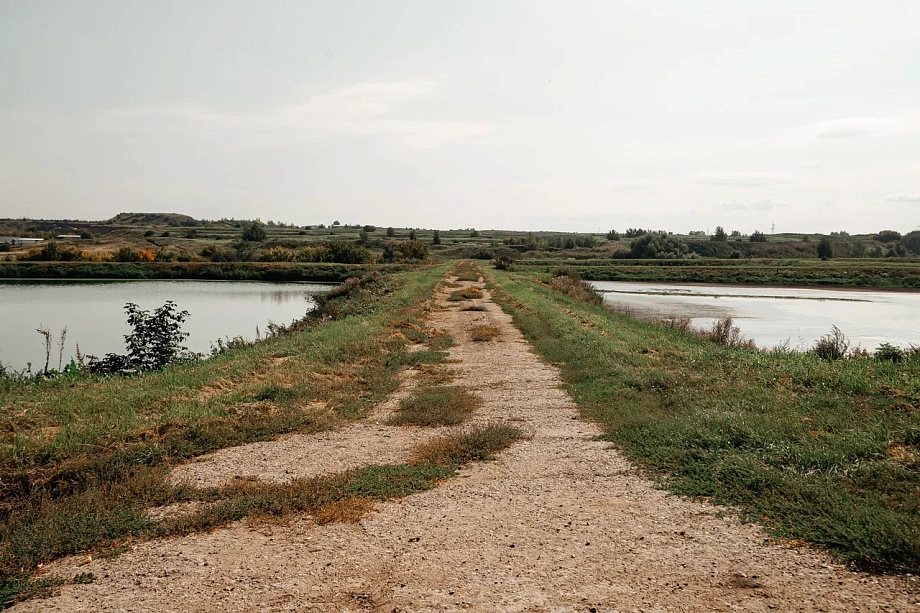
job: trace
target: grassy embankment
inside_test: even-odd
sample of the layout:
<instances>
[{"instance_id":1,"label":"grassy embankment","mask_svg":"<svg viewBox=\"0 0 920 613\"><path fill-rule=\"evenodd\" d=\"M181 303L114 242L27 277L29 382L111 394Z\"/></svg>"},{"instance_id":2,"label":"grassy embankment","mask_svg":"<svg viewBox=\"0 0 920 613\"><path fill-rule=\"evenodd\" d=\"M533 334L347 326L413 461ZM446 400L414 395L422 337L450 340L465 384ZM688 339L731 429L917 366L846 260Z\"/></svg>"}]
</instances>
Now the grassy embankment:
<instances>
[{"instance_id":1,"label":"grassy embankment","mask_svg":"<svg viewBox=\"0 0 920 613\"><path fill-rule=\"evenodd\" d=\"M375 265L326 264L320 263L264 263L250 262L216 263L209 262L187 263L176 262L164 263L121 263L117 262L97 263L73 262L16 262L12 263L0 263L0 279L118 279L141 280L174 279L290 282L295 281L326 282L341 282L348 278L360 276L370 270L393 273L409 270L409 266L389 264Z\"/></svg>"},{"instance_id":2,"label":"grassy embankment","mask_svg":"<svg viewBox=\"0 0 920 613\"><path fill-rule=\"evenodd\" d=\"M590 260L570 261L561 260L520 260L516 265L520 271L547 272L561 268L570 269L588 281L628 281L747 284L896 288L920 288L920 261L897 259L876 260L858 259L820 261L816 259L764 260L740 260L722 259L688 260Z\"/></svg>"},{"instance_id":3,"label":"grassy embankment","mask_svg":"<svg viewBox=\"0 0 920 613\"><path fill-rule=\"evenodd\" d=\"M372 466L322 478L297 480L281 486L243 480L220 488L196 489L167 480L172 465L212 450L272 438L290 431L309 433L333 429L354 418L360 418L398 386L397 372L406 365L440 362L449 340L423 323L427 301L444 270L438 267L367 283L340 297L325 311L334 318L317 321L299 331L198 363L173 365L160 372L128 378L0 382L0 550L0 606L45 590L55 583L29 578L38 565L65 555L88 551L96 555L117 552L132 540L207 530L250 515L282 516L294 512L314 513L320 521L354 519L374 501L430 488L465 462L482 459L513 441L520 434L506 426L488 426L463 432L419 450L413 462L394 466ZM193 503L193 512L176 518L152 519L146 510L174 503ZM428 351L407 352L408 341L428 341ZM74 581L92 580L91 576L80 574Z\"/></svg>"},{"instance_id":4,"label":"grassy embankment","mask_svg":"<svg viewBox=\"0 0 920 613\"><path fill-rule=\"evenodd\" d=\"M620 316L599 305L578 301L552 289L533 274L493 272L497 299L546 360L560 366L566 387L580 407L584 417L595 420L605 429L605 436L673 492L739 507L744 518L759 521L776 537L818 543L858 566L909 572L920 572L920 359L896 363L866 357L827 362L812 354L762 352L716 345L677 331Z\"/></svg>"}]
</instances>

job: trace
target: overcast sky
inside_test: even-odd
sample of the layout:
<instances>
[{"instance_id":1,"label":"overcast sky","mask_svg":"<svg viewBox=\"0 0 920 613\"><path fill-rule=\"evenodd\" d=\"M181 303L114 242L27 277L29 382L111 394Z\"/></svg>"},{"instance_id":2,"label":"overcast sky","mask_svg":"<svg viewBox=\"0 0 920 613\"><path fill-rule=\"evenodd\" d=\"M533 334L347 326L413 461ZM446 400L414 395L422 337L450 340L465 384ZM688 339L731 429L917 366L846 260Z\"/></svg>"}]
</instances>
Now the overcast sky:
<instances>
[{"instance_id":1,"label":"overcast sky","mask_svg":"<svg viewBox=\"0 0 920 613\"><path fill-rule=\"evenodd\" d=\"M318 2L0 0L0 216L105 219L121 212L179 212L199 217L262 218L303 224L333 222L423 227L594 231L642 226L675 231L725 229L825 232L917 229L920 220L920 1L648 1L336 1Z\"/></svg>"}]
</instances>

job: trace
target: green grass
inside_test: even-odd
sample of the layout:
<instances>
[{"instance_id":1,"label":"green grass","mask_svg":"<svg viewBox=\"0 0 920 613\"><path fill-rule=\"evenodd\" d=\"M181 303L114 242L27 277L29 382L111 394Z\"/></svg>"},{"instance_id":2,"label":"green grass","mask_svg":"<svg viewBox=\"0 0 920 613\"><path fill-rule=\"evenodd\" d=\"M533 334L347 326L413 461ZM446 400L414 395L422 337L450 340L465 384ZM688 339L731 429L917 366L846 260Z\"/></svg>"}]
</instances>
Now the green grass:
<instances>
[{"instance_id":1,"label":"green grass","mask_svg":"<svg viewBox=\"0 0 920 613\"><path fill-rule=\"evenodd\" d=\"M897 364L868 357L827 362L812 354L770 353L716 345L677 331L622 317L601 306L575 300L533 279L533 275L493 273L496 298L547 361L559 365L566 386L585 416L602 424L608 438L672 492L739 507L744 517L761 522L773 535L822 544L844 559L867 568L917 572L920 568L920 359Z\"/></svg>"},{"instance_id":2,"label":"green grass","mask_svg":"<svg viewBox=\"0 0 920 613\"><path fill-rule=\"evenodd\" d=\"M472 287L470 288L456 290L450 293L447 299L450 302L454 302L466 300L479 299L483 297L482 291Z\"/></svg>"},{"instance_id":3,"label":"green grass","mask_svg":"<svg viewBox=\"0 0 920 613\"><path fill-rule=\"evenodd\" d=\"M416 389L411 396L400 401L398 408L387 422L392 425L411 425L427 427L457 425L467 420L474 410L481 405L481 399L462 388L455 386L424 386Z\"/></svg>"},{"instance_id":4,"label":"green grass","mask_svg":"<svg viewBox=\"0 0 920 613\"><path fill-rule=\"evenodd\" d=\"M115 544L130 536L151 535L152 525L143 510L188 498L188 490L167 484L165 477L171 465L215 449L274 438L289 431L316 432L338 427L347 420L363 416L398 387L397 371L412 363L439 363L447 354L435 351L408 353L406 340L392 322L422 321L423 307L445 269L427 269L366 284L355 295L342 295L324 312L337 314L333 319L307 326L294 333L234 351L203 362L170 366L163 371L135 377L0 383L0 568L0 591L26 589L28 574L36 565L64 555Z\"/></svg>"}]
</instances>

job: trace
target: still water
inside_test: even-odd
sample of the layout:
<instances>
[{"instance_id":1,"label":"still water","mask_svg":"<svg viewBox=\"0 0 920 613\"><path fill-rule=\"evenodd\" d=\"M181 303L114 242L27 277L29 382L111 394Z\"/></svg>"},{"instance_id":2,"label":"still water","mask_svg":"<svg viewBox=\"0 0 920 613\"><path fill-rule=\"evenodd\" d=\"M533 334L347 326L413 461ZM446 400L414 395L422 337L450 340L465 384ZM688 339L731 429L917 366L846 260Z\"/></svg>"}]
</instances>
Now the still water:
<instances>
[{"instance_id":1,"label":"still water","mask_svg":"<svg viewBox=\"0 0 920 613\"><path fill-rule=\"evenodd\" d=\"M58 367L58 346L61 330L67 328L63 362L68 364L78 342L82 353L101 357L106 353L125 353L124 335L130 332L124 311L124 304L131 301L146 310L152 310L171 300L191 314L182 329L190 334L185 343L191 351L207 353L216 339L239 336L251 339L255 337L257 325L263 332L269 322L288 324L316 307L312 296L329 290L332 286L323 284L168 280L164 281L0 281L0 361L18 370L31 363L33 372L43 368L45 360L44 338L35 331L40 325L50 329L54 338L51 367Z\"/></svg>"},{"instance_id":2,"label":"still water","mask_svg":"<svg viewBox=\"0 0 920 613\"><path fill-rule=\"evenodd\" d=\"M873 350L882 343L904 346L920 343L920 292L891 292L855 289L780 288L749 286L728 286L617 282L592 282L604 294L605 304L642 318L691 317L694 327L708 328L716 318L731 315L745 337L754 340L758 347L769 348L784 344L794 349L810 349L818 338L830 332L832 324L841 329L853 345Z\"/></svg>"}]
</instances>

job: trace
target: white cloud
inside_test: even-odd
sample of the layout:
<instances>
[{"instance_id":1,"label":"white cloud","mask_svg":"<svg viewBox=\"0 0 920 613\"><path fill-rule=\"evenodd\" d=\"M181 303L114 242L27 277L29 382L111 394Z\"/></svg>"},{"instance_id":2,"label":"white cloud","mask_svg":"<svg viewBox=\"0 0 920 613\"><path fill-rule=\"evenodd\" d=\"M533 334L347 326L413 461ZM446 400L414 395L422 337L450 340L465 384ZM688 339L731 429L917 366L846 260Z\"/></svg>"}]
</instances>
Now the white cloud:
<instances>
[{"instance_id":1,"label":"white cloud","mask_svg":"<svg viewBox=\"0 0 920 613\"><path fill-rule=\"evenodd\" d=\"M267 112L250 114L228 112L199 104L185 104L106 110L99 115L96 125L98 129L115 132L202 136L249 135L259 142L289 141L326 138L336 136L385 136L411 147L428 148L440 146L449 142L484 136L492 130L489 124L474 122L407 119L399 116L400 105L423 102L435 93L436 83L425 80L362 83L311 96L301 103L277 107Z\"/></svg>"},{"instance_id":2,"label":"white cloud","mask_svg":"<svg viewBox=\"0 0 920 613\"><path fill-rule=\"evenodd\" d=\"M719 205L721 209L728 211L746 211L750 210L757 211L768 211L785 206L782 202L769 199L761 199L763 200L750 201L730 200Z\"/></svg>"},{"instance_id":3,"label":"white cloud","mask_svg":"<svg viewBox=\"0 0 920 613\"><path fill-rule=\"evenodd\" d=\"M697 181L702 184L735 187L760 187L784 184L793 182L795 179L790 175L782 173L770 172L710 172L708 173L702 173L697 176Z\"/></svg>"},{"instance_id":4,"label":"white cloud","mask_svg":"<svg viewBox=\"0 0 920 613\"><path fill-rule=\"evenodd\" d=\"M910 128L911 122L902 118L853 117L831 120L814 124L808 128L808 132L813 138L822 139L837 139L873 136L883 136Z\"/></svg>"},{"instance_id":5,"label":"white cloud","mask_svg":"<svg viewBox=\"0 0 920 613\"><path fill-rule=\"evenodd\" d=\"M891 202L914 203L920 203L920 194L903 194L899 195L891 195L886 197L884 201Z\"/></svg>"}]
</instances>

